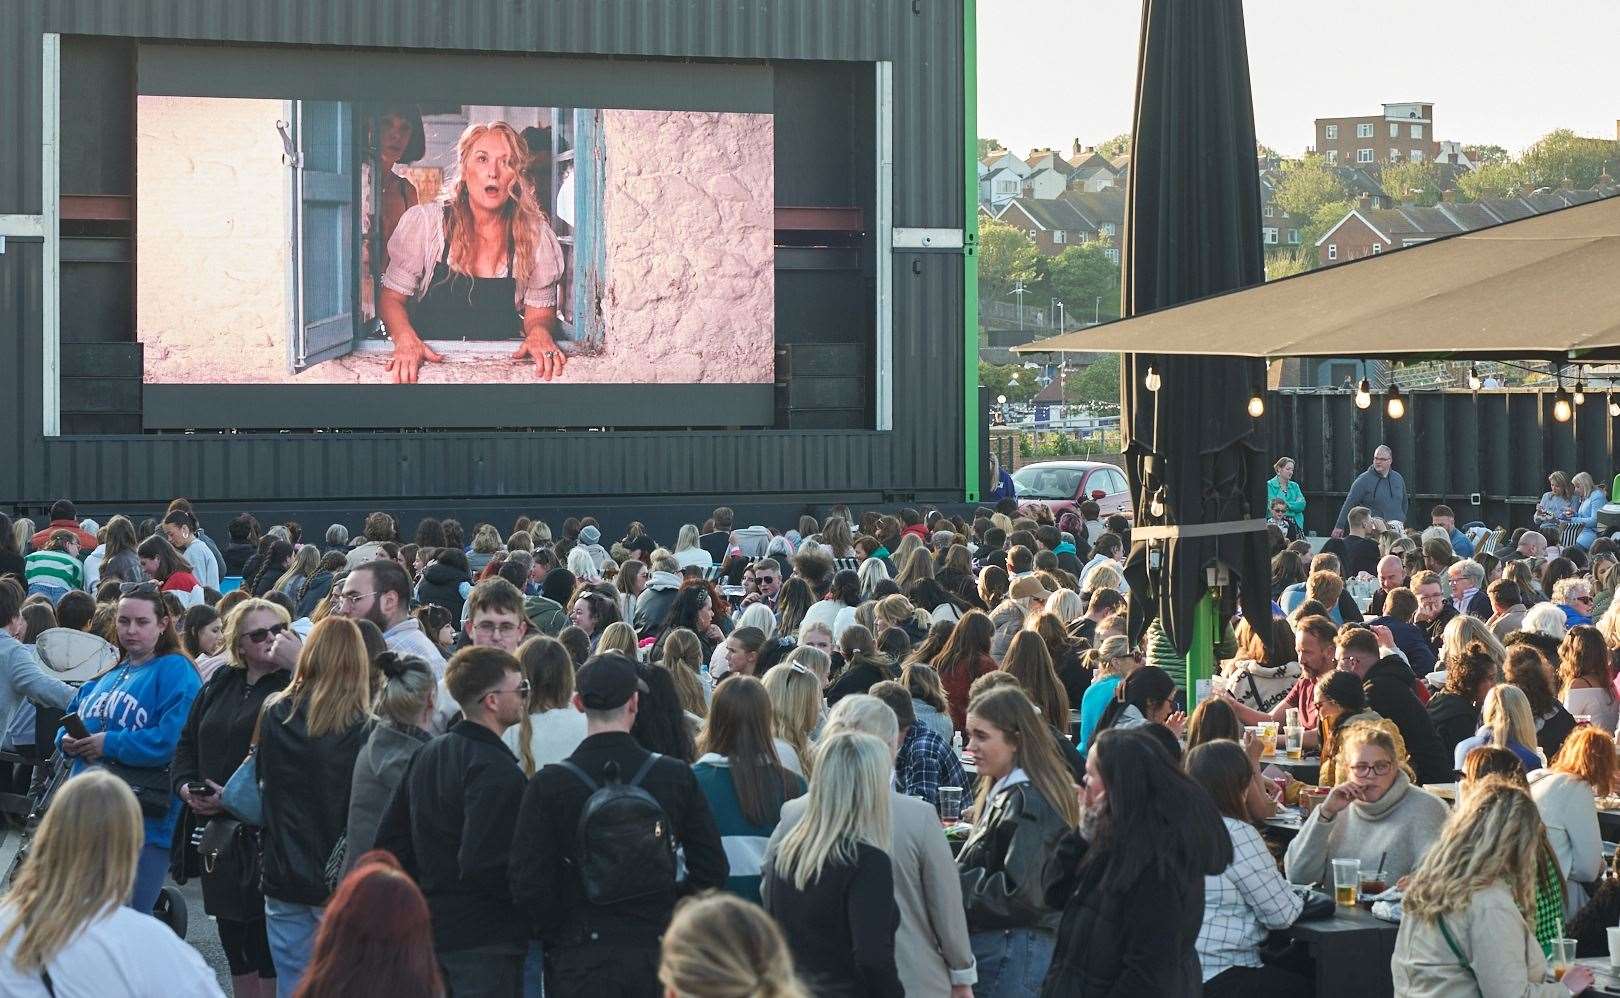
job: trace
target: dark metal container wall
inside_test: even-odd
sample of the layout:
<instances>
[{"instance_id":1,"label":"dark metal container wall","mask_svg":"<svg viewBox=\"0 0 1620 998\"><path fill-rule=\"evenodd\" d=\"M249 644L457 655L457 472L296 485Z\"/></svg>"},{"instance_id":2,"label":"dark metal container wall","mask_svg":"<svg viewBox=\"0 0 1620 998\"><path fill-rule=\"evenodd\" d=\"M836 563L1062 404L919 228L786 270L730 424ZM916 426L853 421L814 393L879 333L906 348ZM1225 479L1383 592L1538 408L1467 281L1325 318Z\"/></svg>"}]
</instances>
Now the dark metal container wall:
<instances>
[{"instance_id":1,"label":"dark metal container wall","mask_svg":"<svg viewBox=\"0 0 1620 998\"><path fill-rule=\"evenodd\" d=\"M0 502L32 507L64 494L86 502L152 502L183 494L202 504L274 503L310 498L363 505L371 500L545 497L586 500L608 497L802 497L806 500L960 499L964 491L962 387L962 265L957 254L896 252L893 259L893 432L831 430L409 433L155 434L43 436L41 410L42 246L13 238L0 256ZM14 0L0 23L0 129L8 149L0 158L0 215L41 212L41 35L310 46L558 53L634 57L893 62L894 167L892 221L896 227L960 228L964 225L962 0L307 0ZM64 303L63 364L72 350L69 303Z\"/></svg>"},{"instance_id":2,"label":"dark metal container wall","mask_svg":"<svg viewBox=\"0 0 1620 998\"><path fill-rule=\"evenodd\" d=\"M1489 525L1525 526L1546 488L1551 471L1588 472L1606 493L1617 470L1615 458L1619 421L1608 417L1606 396L1593 391L1567 424L1554 419L1551 393L1512 389L1478 392L1420 392L1407 396L1407 413L1401 420L1387 419L1380 395L1369 410L1356 409L1351 393L1271 393L1268 411L1275 459L1285 455L1296 459L1296 476L1307 498L1306 529L1324 534L1332 529L1352 478L1370 465L1372 450L1386 442L1394 451L1394 465L1406 482L1413 525L1427 526L1429 507L1442 502L1453 507L1460 525L1476 519Z\"/></svg>"}]
</instances>

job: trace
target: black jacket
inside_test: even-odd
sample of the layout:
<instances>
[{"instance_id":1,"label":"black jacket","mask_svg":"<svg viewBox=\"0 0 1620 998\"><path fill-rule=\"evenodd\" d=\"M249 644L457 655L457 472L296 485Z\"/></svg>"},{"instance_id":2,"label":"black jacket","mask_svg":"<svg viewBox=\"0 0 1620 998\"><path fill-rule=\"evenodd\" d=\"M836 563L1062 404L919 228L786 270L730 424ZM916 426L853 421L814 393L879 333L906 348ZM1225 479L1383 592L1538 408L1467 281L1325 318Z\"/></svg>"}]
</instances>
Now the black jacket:
<instances>
[{"instance_id":1,"label":"black jacket","mask_svg":"<svg viewBox=\"0 0 1620 998\"><path fill-rule=\"evenodd\" d=\"M459 631L464 599L458 587L463 583L470 583L471 579L467 572L440 562L433 562L427 566L416 589L416 596L421 603L438 605L450 611L452 620Z\"/></svg>"},{"instance_id":2,"label":"black jacket","mask_svg":"<svg viewBox=\"0 0 1620 998\"><path fill-rule=\"evenodd\" d=\"M1413 674L1409 666L1397 656L1386 656L1372 666L1363 678L1363 686L1369 707L1382 717L1393 722L1401 732L1418 784L1453 782L1454 777L1453 754L1445 750L1429 715L1413 690Z\"/></svg>"},{"instance_id":3,"label":"black jacket","mask_svg":"<svg viewBox=\"0 0 1620 998\"><path fill-rule=\"evenodd\" d=\"M1536 717L1538 745L1549 760L1557 755L1567 737L1571 734L1576 726L1574 718L1562 704L1555 701L1551 710Z\"/></svg>"},{"instance_id":4,"label":"black jacket","mask_svg":"<svg viewBox=\"0 0 1620 998\"><path fill-rule=\"evenodd\" d=\"M730 871L715 819L691 769L679 760L666 757L653 766L641 784L662 806L670 820L675 837L684 850L686 881L669 891L612 905L596 906L587 901L575 864L578 820L591 791L571 773L556 765L547 765L533 776L524 792L512 844L510 870L513 898L547 944L576 945L588 942L654 947L669 921L678 896L724 885ZM617 762L622 779L628 781L649 755L627 732L604 732L588 736L568 760L601 783L608 762Z\"/></svg>"},{"instance_id":5,"label":"black jacket","mask_svg":"<svg viewBox=\"0 0 1620 998\"><path fill-rule=\"evenodd\" d=\"M1018 928L1034 928L1052 931L1058 926L1061 910L1048 905L1043 896L1042 871L1048 856L1068 829L1061 816L1028 781L1005 789L986 805L987 813L962 848L957 860L969 932Z\"/></svg>"},{"instance_id":6,"label":"black jacket","mask_svg":"<svg viewBox=\"0 0 1620 998\"><path fill-rule=\"evenodd\" d=\"M1454 618L1459 615L1458 610L1448 601L1442 605L1441 610L1432 621L1424 622L1417 622L1417 626L1424 631L1432 649L1438 653L1442 645L1445 626Z\"/></svg>"},{"instance_id":7,"label":"black jacket","mask_svg":"<svg viewBox=\"0 0 1620 998\"><path fill-rule=\"evenodd\" d=\"M883 670L871 659L861 659L841 672L836 680L828 686L825 696L829 708L845 696L866 693L873 684L895 678Z\"/></svg>"},{"instance_id":8,"label":"black jacket","mask_svg":"<svg viewBox=\"0 0 1620 998\"><path fill-rule=\"evenodd\" d=\"M1382 556L1378 543L1368 538L1348 534L1344 539L1346 554L1343 566L1343 577L1348 580L1363 572L1373 576L1377 576L1377 565Z\"/></svg>"},{"instance_id":9,"label":"black jacket","mask_svg":"<svg viewBox=\"0 0 1620 998\"><path fill-rule=\"evenodd\" d=\"M246 565L256 552L255 546L250 544L233 542L227 544L222 553L221 562L222 576L243 576Z\"/></svg>"},{"instance_id":10,"label":"black jacket","mask_svg":"<svg viewBox=\"0 0 1620 998\"><path fill-rule=\"evenodd\" d=\"M263 859L263 887L266 897L307 905L324 905L330 896L323 873L347 827L354 761L369 737L371 722L359 721L344 729L313 738L307 732L307 702L294 714L284 700L267 708L261 718L257 770L264 804Z\"/></svg>"},{"instance_id":11,"label":"black jacket","mask_svg":"<svg viewBox=\"0 0 1620 998\"><path fill-rule=\"evenodd\" d=\"M709 554L715 565L722 565L727 555L730 537L730 530L702 533L698 539L699 546Z\"/></svg>"},{"instance_id":12,"label":"black jacket","mask_svg":"<svg viewBox=\"0 0 1620 998\"><path fill-rule=\"evenodd\" d=\"M294 617L306 617L311 615L320 602L328 597L334 584L333 572L318 570L315 574L305 579L297 592L297 611Z\"/></svg>"},{"instance_id":13,"label":"black jacket","mask_svg":"<svg viewBox=\"0 0 1620 998\"><path fill-rule=\"evenodd\" d=\"M1202 993L1201 972L1195 946L1203 915L1203 876L1193 875L1166 879L1149 867L1128 891L1109 891L1101 885L1109 864L1105 857L1086 864L1087 845L1076 830L1063 835L1045 870L1045 903L1062 911L1052 960L1041 991L1042 998L1121 998L1152 995L1156 998L1195 998Z\"/></svg>"},{"instance_id":14,"label":"black jacket","mask_svg":"<svg viewBox=\"0 0 1620 998\"><path fill-rule=\"evenodd\" d=\"M1079 709L1084 693L1089 687L1093 679L1092 671L1081 664L1082 652L1078 645L1070 644L1064 648L1054 661L1054 669L1065 689L1070 711ZM1051 719L1066 732L1070 727L1069 720L1065 719Z\"/></svg>"},{"instance_id":15,"label":"black jacket","mask_svg":"<svg viewBox=\"0 0 1620 998\"><path fill-rule=\"evenodd\" d=\"M266 697L287 687L291 676L285 669L268 673L249 686L246 670L223 665L216 669L194 700L178 743L171 771L175 794L188 781L211 780L223 787L248 754L259 712ZM262 894L240 891L230 878L212 876L205 868L201 876L205 910L217 917L240 921L247 920L253 910L262 911ZM193 816L199 824L210 820L201 816Z\"/></svg>"},{"instance_id":16,"label":"black jacket","mask_svg":"<svg viewBox=\"0 0 1620 998\"><path fill-rule=\"evenodd\" d=\"M1466 739L1474 736L1480 724L1480 708L1466 697L1455 693L1443 691L1433 696L1427 705L1427 710L1443 749L1454 757L1457 744Z\"/></svg>"},{"instance_id":17,"label":"black jacket","mask_svg":"<svg viewBox=\"0 0 1620 998\"><path fill-rule=\"evenodd\" d=\"M377 847L392 851L420 886L430 906L436 950L448 952L502 942L527 940L529 929L512 899L508 872L513 832L526 781L514 755L498 736L482 726L465 719L421 748L413 757L378 830Z\"/></svg>"},{"instance_id":18,"label":"black jacket","mask_svg":"<svg viewBox=\"0 0 1620 998\"><path fill-rule=\"evenodd\" d=\"M861 842L853 864L828 863L802 891L773 869L765 871L763 887L766 908L779 924L793 954L796 971L819 998L901 998L906 994L896 966L894 939L901 919L894 892L891 860L885 852Z\"/></svg>"}]
</instances>

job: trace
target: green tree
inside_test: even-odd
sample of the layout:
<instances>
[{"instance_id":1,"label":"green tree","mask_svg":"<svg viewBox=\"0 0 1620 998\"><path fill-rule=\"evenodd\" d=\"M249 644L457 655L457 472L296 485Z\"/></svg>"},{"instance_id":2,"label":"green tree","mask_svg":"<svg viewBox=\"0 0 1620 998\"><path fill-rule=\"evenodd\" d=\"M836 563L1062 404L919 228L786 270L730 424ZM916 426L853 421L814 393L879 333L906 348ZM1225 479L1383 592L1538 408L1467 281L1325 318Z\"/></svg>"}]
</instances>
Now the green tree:
<instances>
[{"instance_id":1,"label":"green tree","mask_svg":"<svg viewBox=\"0 0 1620 998\"><path fill-rule=\"evenodd\" d=\"M1566 128L1551 132L1525 151L1520 160L1528 185L1532 188L1565 186L1567 181L1577 189L1592 188L1608 163L1620 155L1616 141L1581 137Z\"/></svg>"},{"instance_id":2,"label":"green tree","mask_svg":"<svg viewBox=\"0 0 1620 998\"><path fill-rule=\"evenodd\" d=\"M1035 371L1015 364L997 365L979 361L979 383L988 389L991 400L1003 395L1011 402L1029 402L1039 391L1041 387L1035 378Z\"/></svg>"},{"instance_id":3,"label":"green tree","mask_svg":"<svg viewBox=\"0 0 1620 998\"><path fill-rule=\"evenodd\" d=\"M1097 359L1078 374L1071 373L1065 378L1064 395L1066 402L1084 406L1096 414L1116 414L1119 409L1121 382L1121 359L1119 353L1096 354Z\"/></svg>"},{"instance_id":4,"label":"green tree","mask_svg":"<svg viewBox=\"0 0 1620 998\"><path fill-rule=\"evenodd\" d=\"M1072 326L1091 321L1095 317L1108 321L1119 317L1121 285L1120 266L1107 257L1108 244L1103 241L1092 241L1081 245L1066 247L1062 252L1047 260L1047 285L1051 295L1065 302L1066 325Z\"/></svg>"},{"instance_id":5,"label":"green tree","mask_svg":"<svg viewBox=\"0 0 1620 998\"><path fill-rule=\"evenodd\" d=\"M1322 205L1349 201L1350 193L1336 172L1322 156L1313 154L1302 159L1284 164L1277 186L1274 201L1289 215L1299 219L1314 218Z\"/></svg>"},{"instance_id":6,"label":"green tree","mask_svg":"<svg viewBox=\"0 0 1620 998\"><path fill-rule=\"evenodd\" d=\"M1383 165L1381 178L1383 187L1398 202L1414 204L1421 207L1429 207L1439 203L1442 185L1436 164L1420 161L1405 161Z\"/></svg>"},{"instance_id":7,"label":"green tree","mask_svg":"<svg viewBox=\"0 0 1620 998\"><path fill-rule=\"evenodd\" d=\"M1507 160L1496 162L1489 162L1478 165L1472 170L1460 175L1457 182L1459 201L1469 202L1487 198L1503 198L1521 193L1525 188L1525 180L1523 172L1519 165Z\"/></svg>"},{"instance_id":8,"label":"green tree","mask_svg":"<svg viewBox=\"0 0 1620 998\"><path fill-rule=\"evenodd\" d=\"M1032 290L1044 273L1044 259L1033 242L1020 230L997 220L985 220L980 229L979 269L979 289L981 297L990 300L1005 300L1010 295L1015 284L1021 281Z\"/></svg>"},{"instance_id":9,"label":"green tree","mask_svg":"<svg viewBox=\"0 0 1620 998\"><path fill-rule=\"evenodd\" d=\"M1509 163L1511 157L1508 151L1500 145L1488 144L1483 144L1465 147L1464 152L1476 167L1483 164L1493 165Z\"/></svg>"},{"instance_id":10,"label":"green tree","mask_svg":"<svg viewBox=\"0 0 1620 998\"><path fill-rule=\"evenodd\" d=\"M991 151L1004 148L998 139L983 137L977 138L977 158L983 160Z\"/></svg>"},{"instance_id":11,"label":"green tree","mask_svg":"<svg viewBox=\"0 0 1620 998\"><path fill-rule=\"evenodd\" d=\"M1096 147L1099 154L1106 158L1111 159L1129 152L1131 146L1132 136L1130 132L1124 132L1109 138Z\"/></svg>"}]
</instances>

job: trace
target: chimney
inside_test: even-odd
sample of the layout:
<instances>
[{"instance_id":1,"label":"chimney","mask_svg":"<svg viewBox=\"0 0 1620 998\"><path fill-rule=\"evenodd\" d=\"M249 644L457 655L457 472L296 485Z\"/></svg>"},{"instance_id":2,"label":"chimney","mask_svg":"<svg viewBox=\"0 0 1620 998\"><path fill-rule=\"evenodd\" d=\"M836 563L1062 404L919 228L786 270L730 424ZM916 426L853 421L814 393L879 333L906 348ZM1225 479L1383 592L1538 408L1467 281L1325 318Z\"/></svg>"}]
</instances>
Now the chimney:
<instances>
[{"instance_id":1,"label":"chimney","mask_svg":"<svg viewBox=\"0 0 1620 998\"><path fill-rule=\"evenodd\" d=\"M1365 211L1373 208L1373 198L1370 194L1364 193L1357 198L1357 205L1358 209Z\"/></svg>"}]
</instances>

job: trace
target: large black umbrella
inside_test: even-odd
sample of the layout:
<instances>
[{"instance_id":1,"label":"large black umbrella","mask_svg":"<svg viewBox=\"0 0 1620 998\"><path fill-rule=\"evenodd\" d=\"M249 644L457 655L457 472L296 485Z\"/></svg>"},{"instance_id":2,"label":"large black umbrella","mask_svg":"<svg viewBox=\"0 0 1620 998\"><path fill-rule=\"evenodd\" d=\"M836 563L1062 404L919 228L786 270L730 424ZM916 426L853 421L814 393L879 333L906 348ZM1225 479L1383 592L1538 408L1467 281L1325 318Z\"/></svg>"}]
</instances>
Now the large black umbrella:
<instances>
[{"instance_id":1,"label":"large black umbrella","mask_svg":"<svg viewBox=\"0 0 1620 998\"><path fill-rule=\"evenodd\" d=\"M1130 316L1264 281L1256 143L1241 0L1143 0L1138 82L1124 230L1123 315ZM1266 386L1263 362L1233 357L1174 357L1142 353L1127 355L1121 392L1126 460L1138 526L1234 524L1264 518L1267 470L1264 423L1248 413L1248 397ZM1189 651L1197 602L1207 590L1205 568L1217 560L1228 566L1241 586L1243 610L1261 635L1270 635L1268 534L1250 530L1156 541L1135 540L1125 574L1131 586L1131 627L1137 636L1156 615L1179 652ZM1159 391L1148 390L1149 368L1157 377ZM1228 587L1224 610L1236 595Z\"/></svg>"}]
</instances>

